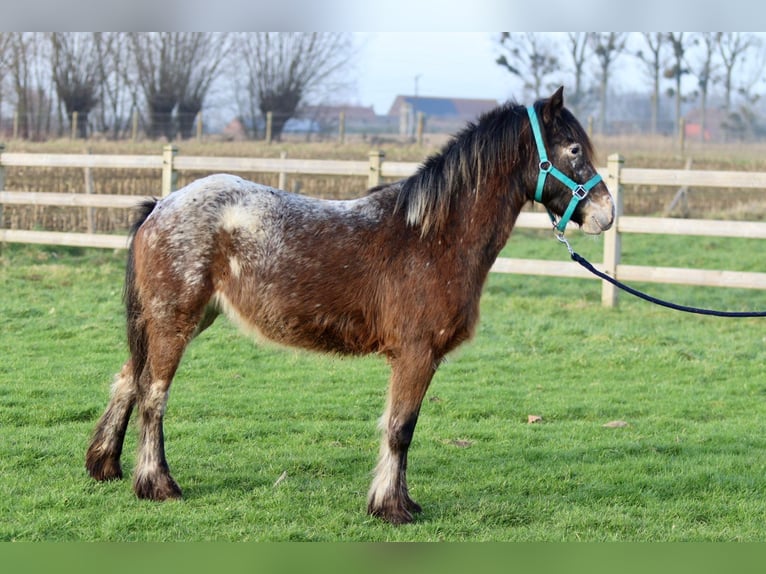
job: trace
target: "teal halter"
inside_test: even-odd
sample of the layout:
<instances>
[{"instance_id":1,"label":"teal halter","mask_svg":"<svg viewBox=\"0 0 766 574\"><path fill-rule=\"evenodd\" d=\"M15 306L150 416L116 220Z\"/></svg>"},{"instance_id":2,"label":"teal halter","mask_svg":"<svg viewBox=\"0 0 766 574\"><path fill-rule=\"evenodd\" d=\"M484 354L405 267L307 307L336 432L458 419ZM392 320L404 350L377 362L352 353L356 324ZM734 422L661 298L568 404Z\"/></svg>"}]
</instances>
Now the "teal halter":
<instances>
[{"instance_id":1,"label":"teal halter","mask_svg":"<svg viewBox=\"0 0 766 574\"><path fill-rule=\"evenodd\" d=\"M546 207L549 216L554 227L559 233L563 234L570 219L579 202L584 199L595 185L602 181L602 177L598 173L583 184L578 184L558 169L549 161L542 138L539 122L533 106L529 106L527 109L539 156L539 171L535 196L535 201L542 203L542 197L545 181L548 174L552 175L572 191L572 198L567 208L557 224L554 214Z\"/></svg>"}]
</instances>

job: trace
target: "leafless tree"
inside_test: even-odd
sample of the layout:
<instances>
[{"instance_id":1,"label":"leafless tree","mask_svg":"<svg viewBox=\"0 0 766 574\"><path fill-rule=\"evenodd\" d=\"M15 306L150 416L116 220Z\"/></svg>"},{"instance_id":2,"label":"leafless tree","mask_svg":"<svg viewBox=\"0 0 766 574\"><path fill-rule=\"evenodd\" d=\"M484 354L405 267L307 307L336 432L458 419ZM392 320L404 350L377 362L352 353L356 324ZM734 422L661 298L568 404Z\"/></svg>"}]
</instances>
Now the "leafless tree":
<instances>
[{"instance_id":1,"label":"leafless tree","mask_svg":"<svg viewBox=\"0 0 766 574\"><path fill-rule=\"evenodd\" d=\"M568 106L572 108L578 116L583 110L586 97L586 91L584 85L585 65L589 62L590 32L569 32L567 35L567 44L571 61L574 78L574 92L569 94L567 98Z\"/></svg>"},{"instance_id":2,"label":"leafless tree","mask_svg":"<svg viewBox=\"0 0 766 574\"><path fill-rule=\"evenodd\" d=\"M665 62L664 56L666 44L666 37L664 33L658 32L641 32L642 37L647 50L639 50L634 54L642 63L652 85L651 98L651 108L650 131L652 134L656 134L658 129L659 107L660 101L660 83Z\"/></svg>"},{"instance_id":3,"label":"leafless tree","mask_svg":"<svg viewBox=\"0 0 766 574\"><path fill-rule=\"evenodd\" d=\"M348 33L308 32L279 33L275 32L242 33L238 39L238 61L244 64L246 103L244 113L247 122L254 126L256 107L264 118L268 112L272 112L272 137L279 139L287 121L295 116L300 106L312 98L317 98L322 89L341 81L340 74L349 66L353 54L351 37Z\"/></svg>"},{"instance_id":4,"label":"leafless tree","mask_svg":"<svg viewBox=\"0 0 766 574\"><path fill-rule=\"evenodd\" d=\"M41 139L49 133L51 125L52 97L50 91L50 69L46 64L47 60L46 47L42 33L34 32L9 32L8 37L8 66L16 100L16 111L18 118L19 136L23 138Z\"/></svg>"},{"instance_id":5,"label":"leafless tree","mask_svg":"<svg viewBox=\"0 0 766 574\"><path fill-rule=\"evenodd\" d=\"M707 114L708 96L711 85L713 83L718 64L715 58L717 52L721 34L720 32L701 32L694 35L693 40L694 44L699 47L697 53L700 55L690 63L690 72L696 76L699 90L701 118L700 119L700 137L704 140L707 127Z\"/></svg>"},{"instance_id":6,"label":"leafless tree","mask_svg":"<svg viewBox=\"0 0 766 574\"><path fill-rule=\"evenodd\" d=\"M222 71L223 64L233 46L232 35L227 33L196 33L190 39L187 49L188 58L190 58L190 66L184 82L180 89L178 107L178 120L180 133L182 138L188 138L193 135L195 118L202 109L206 98L210 91L211 87Z\"/></svg>"},{"instance_id":7,"label":"leafless tree","mask_svg":"<svg viewBox=\"0 0 766 574\"><path fill-rule=\"evenodd\" d=\"M131 52L137 83L144 95L148 116L148 135L153 138L164 136L169 140L173 139L175 133L172 122L172 113L178 101L179 67L175 64L178 60L178 44L182 33L172 32L131 32L129 35Z\"/></svg>"},{"instance_id":8,"label":"leafless tree","mask_svg":"<svg viewBox=\"0 0 766 574\"><path fill-rule=\"evenodd\" d=\"M599 132L603 134L606 129L606 118L608 87L608 80L615 61L624 52L627 38L627 34L623 32L598 32L591 35L591 40L593 52L598 60L599 80Z\"/></svg>"},{"instance_id":9,"label":"leafless tree","mask_svg":"<svg viewBox=\"0 0 766 574\"><path fill-rule=\"evenodd\" d=\"M67 117L71 126L77 111L77 123L75 127L78 137L87 138L88 115L98 102L98 91L99 53L96 49L96 38L99 33L86 32L82 33L64 32L54 32L48 34L51 50L51 64L52 76L58 98L65 108Z\"/></svg>"},{"instance_id":10,"label":"leafless tree","mask_svg":"<svg viewBox=\"0 0 766 574\"><path fill-rule=\"evenodd\" d=\"M694 38L689 33L679 32L671 32L666 34L666 38L672 50L672 65L665 70L664 76L669 79L673 79L675 83L675 88L669 90L669 95L675 98L675 120L677 126L681 117L681 103L684 98L681 87L682 77L691 72L686 62L686 52L692 44Z\"/></svg>"},{"instance_id":11,"label":"leafless tree","mask_svg":"<svg viewBox=\"0 0 766 574\"><path fill-rule=\"evenodd\" d=\"M727 112L731 111L733 85L734 79L734 68L744 62L749 52L758 47L760 42L757 37L752 34L743 32L719 32L718 47L719 53L722 60L723 72L723 83L725 95L725 109Z\"/></svg>"},{"instance_id":12,"label":"leafless tree","mask_svg":"<svg viewBox=\"0 0 766 574\"><path fill-rule=\"evenodd\" d=\"M10 45L11 41L11 37L9 33L4 32L0 32L0 121L2 118L2 113L5 90L5 79L9 69L11 49ZM2 127L0 123L0 131Z\"/></svg>"},{"instance_id":13,"label":"leafless tree","mask_svg":"<svg viewBox=\"0 0 766 574\"><path fill-rule=\"evenodd\" d=\"M499 39L499 45L507 52L496 59L496 63L505 68L523 82L523 89L533 95L536 100L543 97L554 89L557 83L553 78L560 72L561 66L554 43L550 36L536 32L512 33L503 31Z\"/></svg>"},{"instance_id":14,"label":"leafless tree","mask_svg":"<svg viewBox=\"0 0 766 574\"><path fill-rule=\"evenodd\" d=\"M129 33L130 41L137 79L145 97L149 119L149 137L163 136L172 140L177 132L173 117L174 110L178 109L180 133L187 138L191 132L195 116L201 109L209 89L216 76L220 71L220 66L228 50L228 42L224 35L207 32L157 32L153 33Z\"/></svg>"},{"instance_id":15,"label":"leafless tree","mask_svg":"<svg viewBox=\"0 0 766 574\"><path fill-rule=\"evenodd\" d=\"M107 134L113 139L117 139L127 131L130 123L130 112L137 108L138 88L130 75L130 47L127 35L123 32L100 32L94 34L94 49L96 53L99 102L97 109L97 126L98 130Z\"/></svg>"}]
</instances>

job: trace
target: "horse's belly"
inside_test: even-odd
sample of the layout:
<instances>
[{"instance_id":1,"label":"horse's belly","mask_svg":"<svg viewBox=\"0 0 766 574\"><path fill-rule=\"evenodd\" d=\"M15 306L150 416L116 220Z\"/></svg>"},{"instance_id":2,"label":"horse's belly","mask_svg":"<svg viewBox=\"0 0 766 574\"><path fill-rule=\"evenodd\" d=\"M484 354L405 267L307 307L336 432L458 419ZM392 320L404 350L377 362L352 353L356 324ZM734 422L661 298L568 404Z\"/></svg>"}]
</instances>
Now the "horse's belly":
<instances>
[{"instance_id":1,"label":"horse's belly","mask_svg":"<svg viewBox=\"0 0 766 574\"><path fill-rule=\"evenodd\" d=\"M314 309L283 303L277 300L261 301L251 305L245 305L228 297L219 291L214 297L216 307L239 326L246 333L259 341L270 341L282 345L324 352L357 355L380 351L380 345L374 332L361 313L335 313L322 309L320 305L314 304Z\"/></svg>"}]
</instances>

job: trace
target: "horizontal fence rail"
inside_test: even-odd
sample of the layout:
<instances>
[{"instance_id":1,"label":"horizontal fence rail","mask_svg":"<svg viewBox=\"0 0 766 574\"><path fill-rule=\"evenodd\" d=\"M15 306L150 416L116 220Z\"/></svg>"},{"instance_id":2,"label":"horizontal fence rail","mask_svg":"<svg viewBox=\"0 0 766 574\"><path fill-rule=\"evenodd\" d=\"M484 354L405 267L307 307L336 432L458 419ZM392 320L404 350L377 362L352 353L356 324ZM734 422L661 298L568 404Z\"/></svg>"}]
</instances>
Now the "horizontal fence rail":
<instances>
[{"instance_id":1,"label":"horizontal fence rail","mask_svg":"<svg viewBox=\"0 0 766 574\"><path fill-rule=\"evenodd\" d=\"M0 144L0 224L3 205L60 206L95 208L132 208L143 198L135 196L82 193L54 193L4 190L5 167L34 167L100 169L138 169L157 170L161 176L162 196L175 191L178 171L279 173L281 183L288 174L351 176L366 177L371 188L385 179L402 178L413 174L420 164L411 162L388 162L381 151L370 152L368 161L310 160L287 158L253 158L180 156L175 146L164 146L161 156L123 155L6 153ZM603 262L593 264L600 270L620 280L706 286L766 289L766 273L629 265L621 263L621 233L659 234L766 239L766 223L749 221L724 221L626 216L622 214L622 185L683 186L766 189L766 173L622 168L623 158L615 154L609 157L607 167L598 169L615 198L617 213L615 225L605 233ZM127 236L4 229L0 226L0 242L44 244L122 249L127 247ZM492 268L493 272L598 279L579 266L561 261L499 257ZM515 227L546 230L552 227L545 213L522 212ZM602 280L602 304L613 307L617 302L617 288Z\"/></svg>"}]
</instances>

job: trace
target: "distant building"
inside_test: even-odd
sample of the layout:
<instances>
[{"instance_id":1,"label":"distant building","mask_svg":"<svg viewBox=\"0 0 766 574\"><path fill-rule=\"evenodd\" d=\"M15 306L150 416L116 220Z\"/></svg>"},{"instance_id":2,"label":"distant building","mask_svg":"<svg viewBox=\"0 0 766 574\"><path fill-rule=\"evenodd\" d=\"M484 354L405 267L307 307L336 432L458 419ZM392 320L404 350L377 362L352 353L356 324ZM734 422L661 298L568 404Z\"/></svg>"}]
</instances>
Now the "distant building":
<instances>
[{"instance_id":1,"label":"distant building","mask_svg":"<svg viewBox=\"0 0 766 574\"><path fill-rule=\"evenodd\" d=\"M415 133L418 114L422 111L429 133L452 133L461 128L469 121L475 121L481 114L499 106L498 101L491 99L474 99L439 97L400 96L396 97L388 113L384 115L376 115L373 106L341 105L314 105L304 106L285 124L284 133L315 134L318 138L337 136L340 117L343 112L346 133L374 137L383 134L398 134L405 137L412 137ZM222 130L223 137L230 140L243 140L255 134L262 138L265 130L265 120L261 116L252 121L238 116L231 120Z\"/></svg>"},{"instance_id":2,"label":"distant building","mask_svg":"<svg viewBox=\"0 0 766 574\"><path fill-rule=\"evenodd\" d=\"M706 109L705 118L705 132L703 136L702 131L702 112L701 108L696 108L688 112L684 119L684 126L685 136L690 139L696 139L706 141L720 141L725 137L728 115L723 109L710 107Z\"/></svg>"},{"instance_id":3,"label":"distant building","mask_svg":"<svg viewBox=\"0 0 766 574\"><path fill-rule=\"evenodd\" d=\"M311 105L301 107L285 124L283 132L287 134L292 133L325 135L337 130L342 112L348 130L361 131L373 128L380 123L381 117L375 114L372 106L340 105ZM250 134L257 132L261 137L265 129L265 119L259 116L255 121L248 121L239 116L232 120L223 128L222 133L226 139L240 141L248 138Z\"/></svg>"},{"instance_id":4,"label":"distant building","mask_svg":"<svg viewBox=\"0 0 766 574\"><path fill-rule=\"evenodd\" d=\"M462 127L468 122L474 121L482 114L498 106L498 101L491 99L474 99L439 97L405 96L400 94L395 99L387 115L391 119L398 118L400 136L413 137L416 129L417 117L421 114L429 127L429 131L444 132L453 132Z\"/></svg>"},{"instance_id":5,"label":"distant building","mask_svg":"<svg viewBox=\"0 0 766 574\"><path fill-rule=\"evenodd\" d=\"M363 106L345 105L318 105L314 106L307 106L301 110L300 116L313 119L321 123L330 122L337 122L342 112L346 122L358 124L371 123L375 121L377 117L372 106L367 107Z\"/></svg>"},{"instance_id":6,"label":"distant building","mask_svg":"<svg viewBox=\"0 0 766 574\"><path fill-rule=\"evenodd\" d=\"M405 106L409 106L408 111L412 113L422 112L429 120L433 118L466 121L474 120L483 113L488 111L498 106L498 101L493 99L473 99L438 97L410 96L400 95L395 98L387 116L400 117Z\"/></svg>"}]
</instances>

